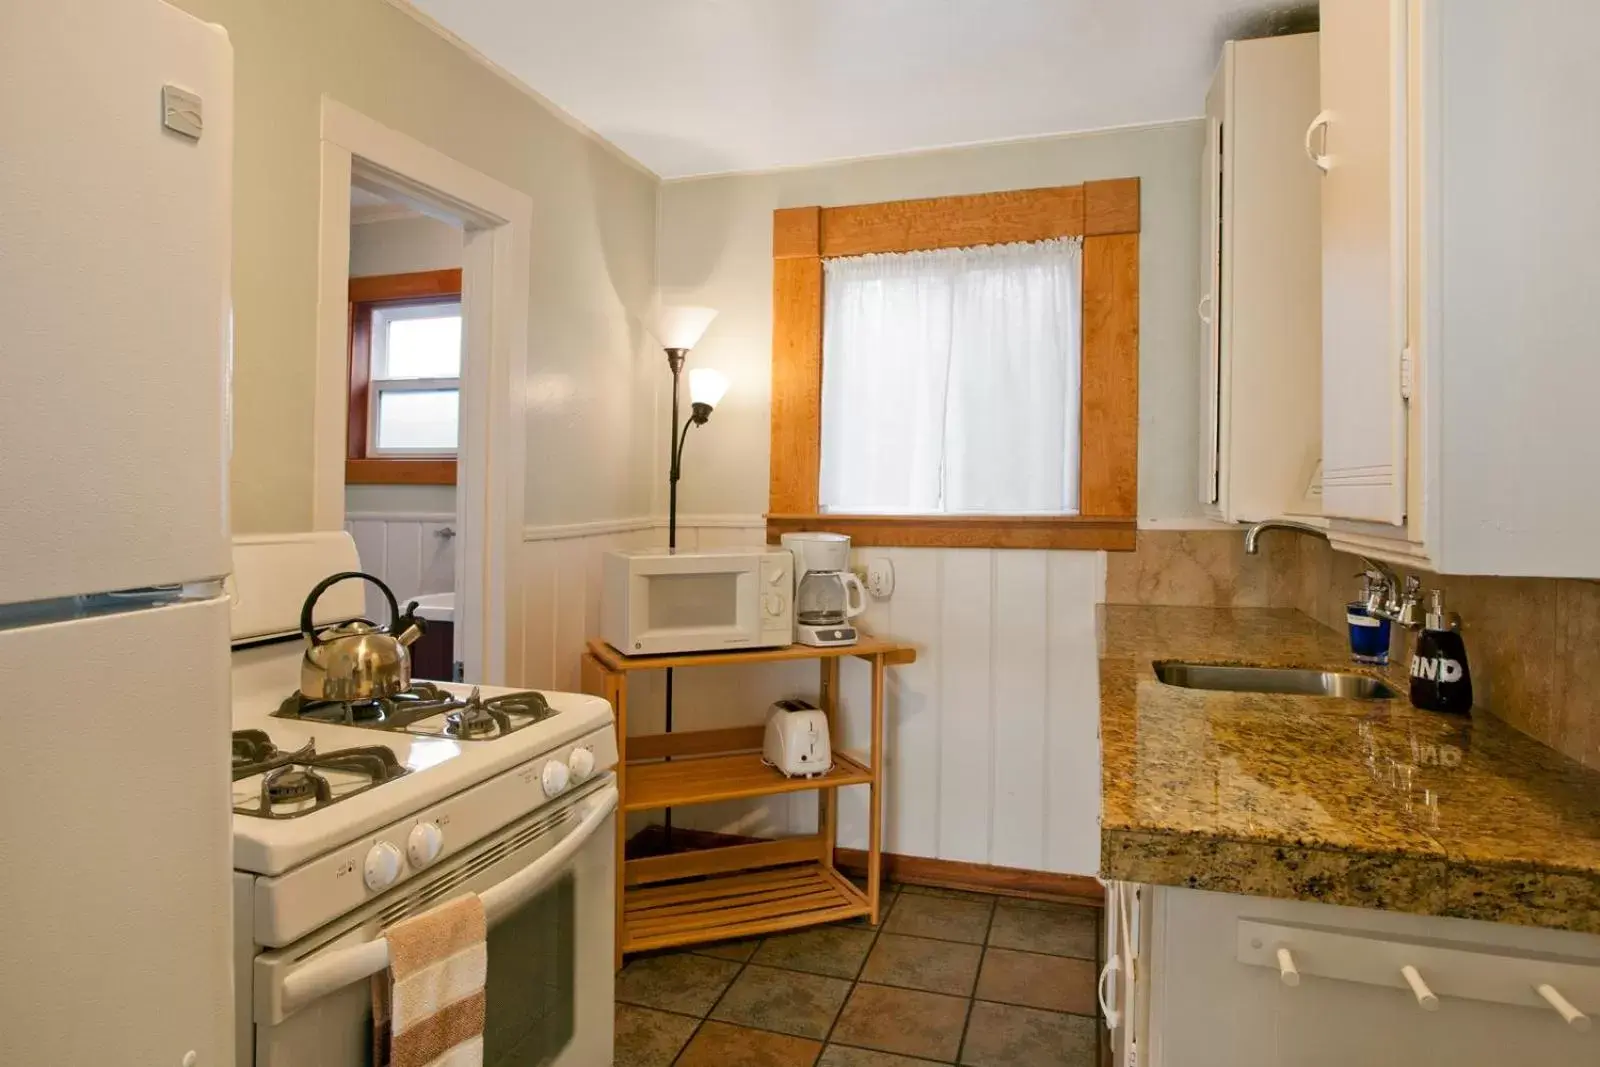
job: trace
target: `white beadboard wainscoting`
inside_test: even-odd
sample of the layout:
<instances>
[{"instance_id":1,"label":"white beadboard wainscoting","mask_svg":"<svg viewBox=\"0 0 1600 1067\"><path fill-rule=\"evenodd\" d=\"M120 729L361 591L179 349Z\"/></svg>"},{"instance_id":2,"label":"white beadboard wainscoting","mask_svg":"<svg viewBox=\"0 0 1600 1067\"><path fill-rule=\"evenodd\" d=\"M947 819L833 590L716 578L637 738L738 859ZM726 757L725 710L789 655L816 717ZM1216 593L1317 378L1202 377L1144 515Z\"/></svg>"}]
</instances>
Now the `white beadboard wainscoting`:
<instances>
[{"instance_id":1,"label":"white beadboard wainscoting","mask_svg":"<svg viewBox=\"0 0 1600 1067\"><path fill-rule=\"evenodd\" d=\"M896 570L893 597L870 601L862 628L917 645L918 662L889 670L885 728L887 759L885 850L901 854L1084 875L1099 869L1099 769L1096 607L1104 598L1105 562L1102 552L868 548L855 551L857 563L886 557ZM570 690L579 687L579 659L586 640L599 629L600 560L606 550L666 543L665 522L657 517L532 529L525 531L524 592L525 656L516 675L522 684ZM804 663L675 671L674 728L691 730L759 723L770 702L788 696L817 697L818 667ZM758 836L812 832L817 824L814 792L675 810L674 825ZM765 537L761 516L690 516L679 521L680 547L760 545ZM840 747L867 750L869 673L865 664L846 659L842 671ZM659 732L664 727L662 673L641 671L630 679L629 735ZM862 786L841 792L840 845L866 847L868 798Z\"/></svg>"},{"instance_id":2,"label":"white beadboard wainscoting","mask_svg":"<svg viewBox=\"0 0 1600 1067\"><path fill-rule=\"evenodd\" d=\"M376 576L389 585L402 607L409 600L424 594L453 592L456 582L456 546L458 538L443 532L456 530L456 516L445 513L398 512L353 512L346 515L345 527L355 541L363 570ZM380 593L369 585L366 592L368 617L380 622L385 621L387 612Z\"/></svg>"}]
</instances>

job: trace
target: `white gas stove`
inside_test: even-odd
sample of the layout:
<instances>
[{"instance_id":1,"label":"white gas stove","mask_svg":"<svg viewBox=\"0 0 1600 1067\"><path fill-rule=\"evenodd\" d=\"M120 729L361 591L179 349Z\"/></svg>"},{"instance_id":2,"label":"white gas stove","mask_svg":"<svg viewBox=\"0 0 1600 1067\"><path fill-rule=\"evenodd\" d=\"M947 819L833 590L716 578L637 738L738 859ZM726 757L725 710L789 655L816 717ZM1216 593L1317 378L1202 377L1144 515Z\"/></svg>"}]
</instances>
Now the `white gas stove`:
<instances>
[{"instance_id":1,"label":"white gas stove","mask_svg":"<svg viewBox=\"0 0 1600 1067\"><path fill-rule=\"evenodd\" d=\"M300 599L323 574L355 568L354 547L345 534L239 539L235 546L233 686L233 836L240 1017L239 1064L293 1063L308 1048L355 1043L365 1026L348 976L333 958L379 939L385 926L463 891L508 898L539 863L571 854L555 877L583 881L586 903L561 906L529 900L509 909L508 926L544 924L549 936L570 944L583 929L585 960L566 954L565 974L536 976L541 985L609 987L611 950L614 846L613 816L617 752L610 704L590 695L418 681L405 693L378 702L306 702L298 691L303 642L283 621L299 619ZM318 626L363 613L360 584L333 586L319 603ZM591 1050L589 1034L561 1039L558 1024L550 1048ZM301 1010L342 996L350 1002L347 1011Z\"/></svg>"}]
</instances>

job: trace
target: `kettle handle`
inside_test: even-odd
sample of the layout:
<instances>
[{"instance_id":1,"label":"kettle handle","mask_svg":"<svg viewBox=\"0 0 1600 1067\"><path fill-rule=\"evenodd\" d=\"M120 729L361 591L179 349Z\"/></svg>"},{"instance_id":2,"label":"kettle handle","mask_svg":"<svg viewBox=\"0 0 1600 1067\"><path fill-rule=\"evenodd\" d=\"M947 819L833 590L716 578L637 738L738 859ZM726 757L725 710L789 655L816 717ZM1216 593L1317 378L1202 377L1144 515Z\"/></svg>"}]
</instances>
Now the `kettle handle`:
<instances>
[{"instance_id":1,"label":"kettle handle","mask_svg":"<svg viewBox=\"0 0 1600 1067\"><path fill-rule=\"evenodd\" d=\"M313 627L313 610L316 603L328 588L346 579L359 578L371 583L381 591L387 603L390 625L394 624L399 617L399 608L394 594L384 582L375 576L364 572L347 571L334 574L322 580L311 591L303 605L300 622L301 633L315 645L321 643Z\"/></svg>"}]
</instances>

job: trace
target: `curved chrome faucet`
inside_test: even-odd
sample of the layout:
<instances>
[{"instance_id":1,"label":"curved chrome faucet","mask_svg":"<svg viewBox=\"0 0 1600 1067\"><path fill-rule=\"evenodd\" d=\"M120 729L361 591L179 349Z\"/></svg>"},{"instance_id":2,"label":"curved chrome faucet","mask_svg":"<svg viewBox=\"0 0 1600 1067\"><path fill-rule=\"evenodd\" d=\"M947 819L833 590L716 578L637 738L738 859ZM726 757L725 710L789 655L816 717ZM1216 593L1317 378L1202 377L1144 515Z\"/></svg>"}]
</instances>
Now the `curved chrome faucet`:
<instances>
[{"instance_id":1,"label":"curved chrome faucet","mask_svg":"<svg viewBox=\"0 0 1600 1067\"><path fill-rule=\"evenodd\" d=\"M1359 559L1369 580L1366 604L1369 612L1374 616L1391 620L1408 629L1417 629L1422 625L1421 582L1416 576L1407 576L1402 583L1395 571L1385 564L1363 556ZM1328 540L1326 529L1309 524L1286 520L1267 520L1250 525L1245 536L1245 552L1250 555L1258 555L1260 534L1271 529L1290 530Z\"/></svg>"},{"instance_id":2,"label":"curved chrome faucet","mask_svg":"<svg viewBox=\"0 0 1600 1067\"><path fill-rule=\"evenodd\" d=\"M1261 534L1265 531L1271 529L1291 530L1315 536L1327 540L1327 532L1322 528L1304 523L1285 520L1267 520L1253 524L1247 531L1245 537L1245 552L1253 556L1259 552L1258 542Z\"/></svg>"}]
</instances>

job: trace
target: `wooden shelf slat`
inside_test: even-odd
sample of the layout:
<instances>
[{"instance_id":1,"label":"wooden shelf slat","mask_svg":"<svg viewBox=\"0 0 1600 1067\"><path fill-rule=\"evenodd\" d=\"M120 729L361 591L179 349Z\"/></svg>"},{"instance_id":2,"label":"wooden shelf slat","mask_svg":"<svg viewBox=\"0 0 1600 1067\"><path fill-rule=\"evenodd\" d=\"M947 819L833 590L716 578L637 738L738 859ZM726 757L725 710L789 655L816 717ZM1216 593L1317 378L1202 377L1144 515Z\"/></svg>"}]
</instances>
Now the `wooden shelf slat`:
<instances>
[{"instance_id":1,"label":"wooden shelf slat","mask_svg":"<svg viewBox=\"0 0 1600 1067\"><path fill-rule=\"evenodd\" d=\"M709 652L640 656L625 655L603 640L590 639L587 650L607 669L616 672L771 662L798 661L848 657L871 659L881 656L888 666L915 663L916 653L914 646L864 635L855 645L827 648L795 644L780 647L721 652Z\"/></svg>"},{"instance_id":2,"label":"wooden shelf slat","mask_svg":"<svg viewBox=\"0 0 1600 1067\"><path fill-rule=\"evenodd\" d=\"M763 763L760 753L742 753L657 763L628 763L626 767L626 791L623 804L624 811L639 811L869 783L875 779L872 770L840 752L835 752L833 769L815 778L789 778Z\"/></svg>"},{"instance_id":3,"label":"wooden shelf slat","mask_svg":"<svg viewBox=\"0 0 1600 1067\"><path fill-rule=\"evenodd\" d=\"M785 868L733 873L684 884L627 888L624 900L623 952L630 953L709 941L753 936L870 914L870 901L858 888L818 861Z\"/></svg>"}]
</instances>

